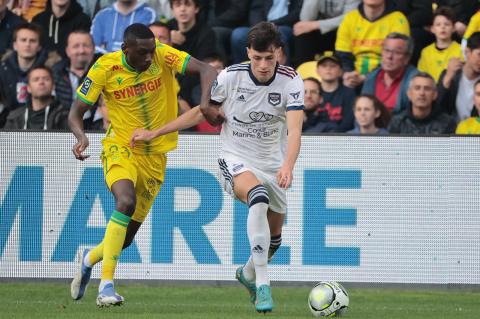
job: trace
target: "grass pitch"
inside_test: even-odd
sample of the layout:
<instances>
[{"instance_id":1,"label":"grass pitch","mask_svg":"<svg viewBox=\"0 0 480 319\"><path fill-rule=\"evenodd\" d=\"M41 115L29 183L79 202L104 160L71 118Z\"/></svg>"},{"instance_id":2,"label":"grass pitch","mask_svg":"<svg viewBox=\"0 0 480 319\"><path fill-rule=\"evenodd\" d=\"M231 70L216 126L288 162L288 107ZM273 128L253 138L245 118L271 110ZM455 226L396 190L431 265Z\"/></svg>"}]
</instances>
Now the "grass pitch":
<instances>
[{"instance_id":1,"label":"grass pitch","mask_svg":"<svg viewBox=\"0 0 480 319\"><path fill-rule=\"evenodd\" d=\"M249 302L247 293L241 285L216 287L202 285L194 286L163 284L154 285L117 283L117 291L127 299L124 306L100 309L95 306L97 284L92 284L87 291L87 295L80 301L74 302L69 297L69 283L49 282L20 282L0 282L0 318L35 318L114 319L161 318L184 319L195 318L220 319L259 318L313 318L307 306L307 298L310 288L302 287L279 287L274 285L272 289L275 305L274 312L265 316L257 313ZM443 289L433 290L375 289L348 289L350 296L350 309L344 318L367 319L405 319L480 318L480 291L471 292L466 290Z\"/></svg>"}]
</instances>

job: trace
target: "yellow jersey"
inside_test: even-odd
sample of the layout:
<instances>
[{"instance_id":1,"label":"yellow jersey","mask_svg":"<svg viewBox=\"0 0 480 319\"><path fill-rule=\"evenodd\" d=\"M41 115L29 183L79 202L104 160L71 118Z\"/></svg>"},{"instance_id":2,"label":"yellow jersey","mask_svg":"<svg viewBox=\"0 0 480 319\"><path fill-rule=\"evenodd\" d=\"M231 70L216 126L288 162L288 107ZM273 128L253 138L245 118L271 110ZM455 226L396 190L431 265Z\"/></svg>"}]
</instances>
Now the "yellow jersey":
<instances>
[{"instance_id":1,"label":"yellow jersey","mask_svg":"<svg viewBox=\"0 0 480 319\"><path fill-rule=\"evenodd\" d=\"M395 32L407 35L411 35L408 21L404 14L398 11L393 11L388 13L374 21L370 21L363 16L358 8L346 14L337 31L337 37L334 50L343 52L352 53L355 59L355 70L361 74L366 74L375 68L380 64L381 58L382 44L388 34Z\"/></svg>"},{"instance_id":2,"label":"yellow jersey","mask_svg":"<svg viewBox=\"0 0 480 319\"><path fill-rule=\"evenodd\" d=\"M178 85L175 78L175 73L183 74L190 58L189 54L156 41L156 49L152 63L148 70L141 73L136 72L127 62L123 51L108 53L99 58L90 69L82 84L76 91L78 98L89 105L93 105L97 100L100 94L103 94L111 123L107 131L106 138L111 138L121 145L128 145L133 131L137 128L145 128L151 130L159 128L177 117L178 107L177 99ZM178 140L178 131L157 138L148 143L140 143L133 151L139 154L165 153L175 148Z\"/></svg>"},{"instance_id":3,"label":"yellow jersey","mask_svg":"<svg viewBox=\"0 0 480 319\"><path fill-rule=\"evenodd\" d=\"M468 40L468 39L473 33L478 32L480 31L480 11L479 11L473 15L470 20L468 24L467 28L463 37L464 40Z\"/></svg>"},{"instance_id":4,"label":"yellow jersey","mask_svg":"<svg viewBox=\"0 0 480 319\"><path fill-rule=\"evenodd\" d=\"M449 47L444 49L438 49L434 43L424 48L421 52L421 56L418 63L418 70L428 73L438 82L441 72L446 69L451 58L457 57L462 61L464 61L461 45L457 42L453 41Z\"/></svg>"},{"instance_id":5,"label":"yellow jersey","mask_svg":"<svg viewBox=\"0 0 480 319\"><path fill-rule=\"evenodd\" d=\"M459 123L456 129L456 134L465 134L480 135L480 117L471 117L464 120Z\"/></svg>"}]
</instances>

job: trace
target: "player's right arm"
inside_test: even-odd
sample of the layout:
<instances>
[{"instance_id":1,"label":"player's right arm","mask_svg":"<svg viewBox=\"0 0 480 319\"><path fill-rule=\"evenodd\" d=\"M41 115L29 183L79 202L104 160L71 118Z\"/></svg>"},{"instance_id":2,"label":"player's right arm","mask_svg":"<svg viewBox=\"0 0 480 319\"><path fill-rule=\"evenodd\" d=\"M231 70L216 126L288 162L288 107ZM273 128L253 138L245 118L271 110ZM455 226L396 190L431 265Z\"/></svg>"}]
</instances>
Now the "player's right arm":
<instances>
[{"instance_id":1,"label":"player's right arm","mask_svg":"<svg viewBox=\"0 0 480 319\"><path fill-rule=\"evenodd\" d=\"M204 116L208 123L214 126L221 124L225 119L223 109L221 108L223 103L227 98L226 91L227 69L220 72L215 80L213 81L210 94L210 99L208 103L200 105L200 110Z\"/></svg>"},{"instance_id":2,"label":"player's right arm","mask_svg":"<svg viewBox=\"0 0 480 319\"><path fill-rule=\"evenodd\" d=\"M103 66L102 61L104 61L105 55L97 61L94 64L90 69L87 75L80 86L78 88L76 92L77 98L74 104L70 110L68 120L70 128L77 139L77 143L73 147L72 151L77 159L82 161L89 157L88 155L84 155L83 153L89 144L88 139L85 134L83 124L83 116L87 110L94 106L104 88L106 81L106 67Z\"/></svg>"},{"instance_id":3,"label":"player's right arm","mask_svg":"<svg viewBox=\"0 0 480 319\"><path fill-rule=\"evenodd\" d=\"M89 105L84 102L80 100L76 100L69 112L68 121L69 126L72 132L77 139L77 143L73 146L72 150L75 156L75 158L82 161L90 156L82 154L89 145L89 141L85 134L83 124L83 117L86 112L90 109Z\"/></svg>"}]
</instances>

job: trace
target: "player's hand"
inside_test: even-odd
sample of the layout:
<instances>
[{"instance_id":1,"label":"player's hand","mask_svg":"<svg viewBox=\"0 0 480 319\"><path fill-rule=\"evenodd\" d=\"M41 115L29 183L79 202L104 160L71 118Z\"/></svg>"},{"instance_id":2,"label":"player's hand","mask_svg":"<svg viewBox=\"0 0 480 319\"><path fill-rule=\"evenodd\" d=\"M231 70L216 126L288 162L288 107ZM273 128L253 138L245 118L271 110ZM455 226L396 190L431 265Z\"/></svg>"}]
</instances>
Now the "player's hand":
<instances>
[{"instance_id":1,"label":"player's hand","mask_svg":"<svg viewBox=\"0 0 480 319\"><path fill-rule=\"evenodd\" d=\"M141 128L137 128L132 135L130 142L131 149L135 147L136 142L149 142L153 139L155 138L154 132Z\"/></svg>"},{"instance_id":2,"label":"player's hand","mask_svg":"<svg viewBox=\"0 0 480 319\"><path fill-rule=\"evenodd\" d=\"M276 177L278 185L282 188L285 189L289 188L293 179L292 169L288 167L284 164L278 172Z\"/></svg>"},{"instance_id":3,"label":"player's hand","mask_svg":"<svg viewBox=\"0 0 480 319\"><path fill-rule=\"evenodd\" d=\"M210 106L206 108L200 108L200 110L205 118L209 124L213 126L217 126L221 124L225 121L225 116L222 108L213 106Z\"/></svg>"},{"instance_id":4,"label":"player's hand","mask_svg":"<svg viewBox=\"0 0 480 319\"><path fill-rule=\"evenodd\" d=\"M91 156L82 154L86 149L89 145L89 141L87 137L85 136L83 136L83 137L79 139L75 145L73 147L72 151L75 156L76 159L82 161L83 161L89 157Z\"/></svg>"}]
</instances>

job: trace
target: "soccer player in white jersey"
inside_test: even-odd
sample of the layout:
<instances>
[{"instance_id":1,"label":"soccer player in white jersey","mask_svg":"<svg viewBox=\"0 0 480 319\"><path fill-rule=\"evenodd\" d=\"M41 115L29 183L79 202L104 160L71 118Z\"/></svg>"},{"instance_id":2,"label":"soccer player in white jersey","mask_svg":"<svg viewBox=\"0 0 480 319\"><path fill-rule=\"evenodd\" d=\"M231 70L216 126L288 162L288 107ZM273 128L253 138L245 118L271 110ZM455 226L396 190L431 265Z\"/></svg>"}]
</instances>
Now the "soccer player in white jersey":
<instances>
[{"instance_id":1,"label":"soccer player in white jersey","mask_svg":"<svg viewBox=\"0 0 480 319\"><path fill-rule=\"evenodd\" d=\"M251 255L247 263L236 270L236 277L248 290L258 312L272 312L273 305L267 268L268 262L280 245L282 228L287 207L286 198L286 190L291 184L293 177L292 172L299 153L303 118L304 91L303 82L297 73L291 68L277 64L278 51L281 46L280 34L274 24L267 22L260 22L249 31L247 52L251 63L233 65L220 72L212 87L210 104L202 109L196 107L160 129L153 131L138 128L131 137L132 146L141 141L148 141L172 131L192 126L206 118L213 126L223 122L221 134L222 150L218 161L225 190L230 194L248 205L247 231L250 244Z\"/></svg>"}]
</instances>

